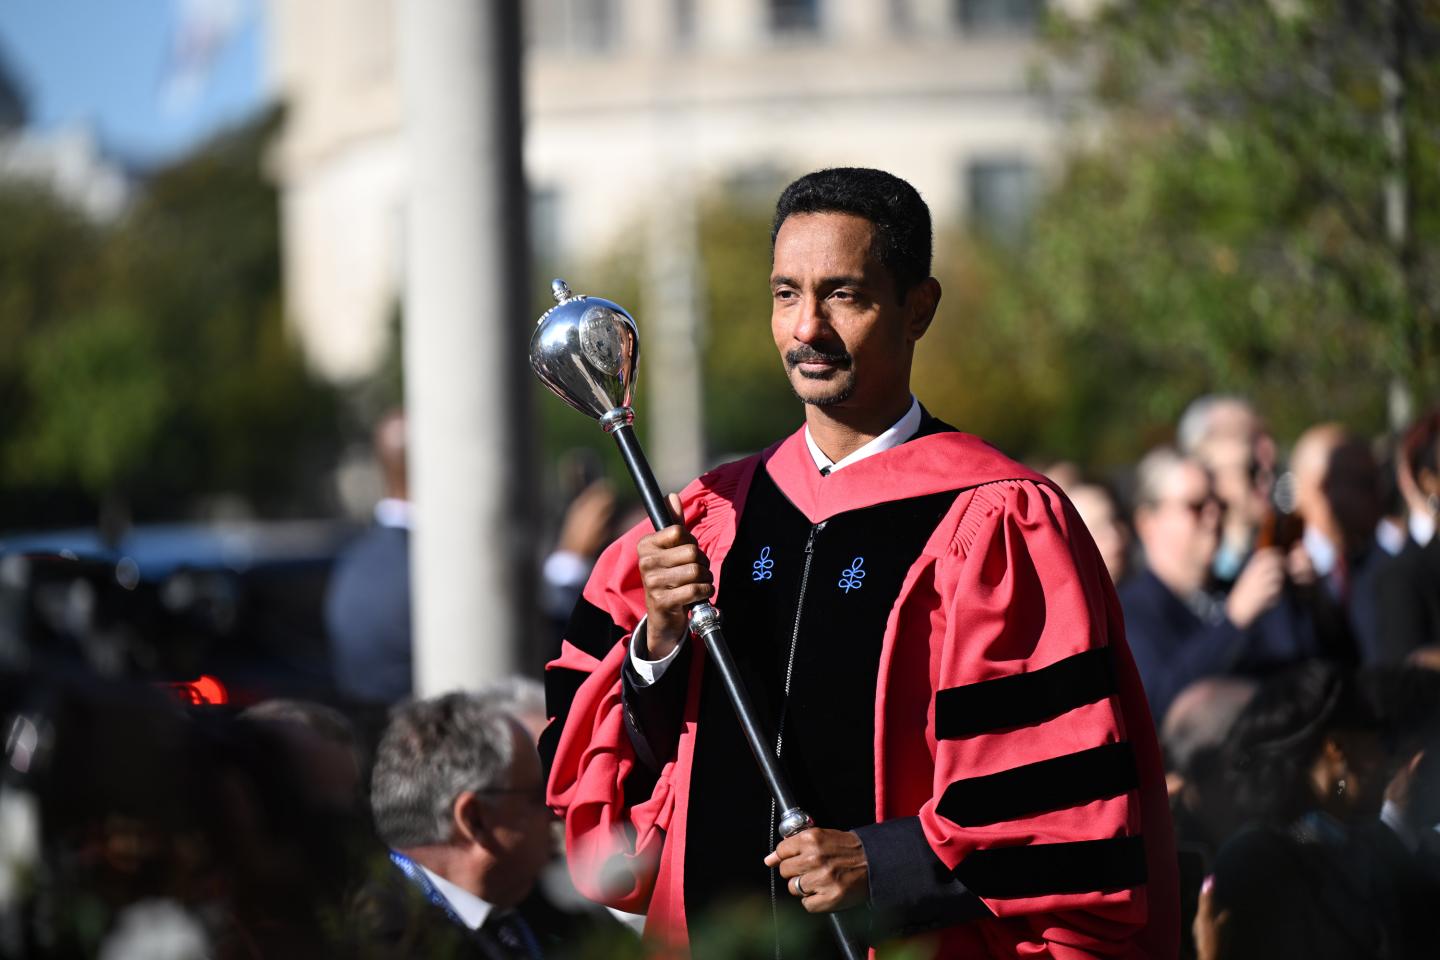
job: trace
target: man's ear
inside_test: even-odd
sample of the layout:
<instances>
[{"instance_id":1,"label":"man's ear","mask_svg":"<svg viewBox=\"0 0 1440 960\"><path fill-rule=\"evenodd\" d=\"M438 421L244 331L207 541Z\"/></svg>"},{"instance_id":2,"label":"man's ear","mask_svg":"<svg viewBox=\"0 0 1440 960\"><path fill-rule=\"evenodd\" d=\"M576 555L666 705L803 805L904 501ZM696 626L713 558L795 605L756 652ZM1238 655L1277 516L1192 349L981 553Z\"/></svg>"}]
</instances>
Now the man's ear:
<instances>
[{"instance_id":1,"label":"man's ear","mask_svg":"<svg viewBox=\"0 0 1440 960\"><path fill-rule=\"evenodd\" d=\"M456 835L468 843L479 844L488 830L483 805L478 794L473 791L462 791L456 798L452 806L452 826Z\"/></svg>"},{"instance_id":2,"label":"man's ear","mask_svg":"<svg viewBox=\"0 0 1440 960\"><path fill-rule=\"evenodd\" d=\"M915 285L906 296L907 324L907 334L912 343L924 336L935 316L942 294L940 283L933 276Z\"/></svg>"}]
</instances>

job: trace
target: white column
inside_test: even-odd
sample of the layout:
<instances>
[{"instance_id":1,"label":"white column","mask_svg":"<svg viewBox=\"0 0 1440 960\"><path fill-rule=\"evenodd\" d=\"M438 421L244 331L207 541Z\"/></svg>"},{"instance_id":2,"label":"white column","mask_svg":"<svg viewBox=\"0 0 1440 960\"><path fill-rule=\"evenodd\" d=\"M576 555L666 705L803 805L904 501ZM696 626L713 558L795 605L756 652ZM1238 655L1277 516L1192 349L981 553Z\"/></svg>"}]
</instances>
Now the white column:
<instances>
[{"instance_id":1,"label":"white column","mask_svg":"<svg viewBox=\"0 0 1440 960\"><path fill-rule=\"evenodd\" d=\"M529 379L525 350L531 322L526 312L526 195L521 168L520 22L518 0L405 0L397 6L410 187L408 195L404 340L411 486L417 512L411 544L416 693L422 696L477 684L513 671L531 623L533 584Z\"/></svg>"}]
</instances>

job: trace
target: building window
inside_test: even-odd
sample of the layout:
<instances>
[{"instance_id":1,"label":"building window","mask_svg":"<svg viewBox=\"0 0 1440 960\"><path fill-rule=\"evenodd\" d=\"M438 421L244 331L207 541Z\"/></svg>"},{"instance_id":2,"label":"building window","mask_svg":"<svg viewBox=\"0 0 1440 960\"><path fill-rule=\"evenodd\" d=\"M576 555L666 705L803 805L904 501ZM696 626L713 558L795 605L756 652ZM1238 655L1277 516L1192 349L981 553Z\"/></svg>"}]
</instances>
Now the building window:
<instances>
[{"instance_id":1,"label":"building window","mask_svg":"<svg viewBox=\"0 0 1440 960\"><path fill-rule=\"evenodd\" d=\"M767 214L772 213L776 199L793 176L787 176L787 172L776 166L766 162L760 162L736 168L721 179L721 192L729 206L748 211L758 211Z\"/></svg>"},{"instance_id":2,"label":"building window","mask_svg":"<svg viewBox=\"0 0 1440 960\"><path fill-rule=\"evenodd\" d=\"M696 31L696 0L672 0L674 34L677 44L688 47L694 44Z\"/></svg>"},{"instance_id":3,"label":"building window","mask_svg":"<svg viewBox=\"0 0 1440 960\"><path fill-rule=\"evenodd\" d=\"M981 34L1001 34L1032 33L1043 17L1046 5L1045 0L954 0L954 11L955 19L966 33Z\"/></svg>"},{"instance_id":4,"label":"building window","mask_svg":"<svg viewBox=\"0 0 1440 960\"><path fill-rule=\"evenodd\" d=\"M913 17L909 0L888 0L889 18L890 25L895 32L903 34L909 32L913 27Z\"/></svg>"},{"instance_id":5,"label":"building window","mask_svg":"<svg viewBox=\"0 0 1440 960\"><path fill-rule=\"evenodd\" d=\"M532 4L527 4L527 32L534 45L542 49L577 52L600 53L611 51L617 46L619 38L619 0L538 0Z\"/></svg>"},{"instance_id":6,"label":"building window","mask_svg":"<svg viewBox=\"0 0 1440 960\"><path fill-rule=\"evenodd\" d=\"M616 44L618 32L617 0L570 0L571 28L571 48L578 50L605 51L613 49Z\"/></svg>"},{"instance_id":7,"label":"building window","mask_svg":"<svg viewBox=\"0 0 1440 960\"><path fill-rule=\"evenodd\" d=\"M1021 158L1005 157L972 160L965 168L965 187L969 213L969 224L976 233L1007 243L1013 243L1022 238L1033 210L1037 194L1036 172L1032 164Z\"/></svg>"},{"instance_id":8,"label":"building window","mask_svg":"<svg viewBox=\"0 0 1440 960\"><path fill-rule=\"evenodd\" d=\"M769 5L770 26L773 33L788 35L814 33L819 30L820 0L770 0Z\"/></svg>"}]
</instances>

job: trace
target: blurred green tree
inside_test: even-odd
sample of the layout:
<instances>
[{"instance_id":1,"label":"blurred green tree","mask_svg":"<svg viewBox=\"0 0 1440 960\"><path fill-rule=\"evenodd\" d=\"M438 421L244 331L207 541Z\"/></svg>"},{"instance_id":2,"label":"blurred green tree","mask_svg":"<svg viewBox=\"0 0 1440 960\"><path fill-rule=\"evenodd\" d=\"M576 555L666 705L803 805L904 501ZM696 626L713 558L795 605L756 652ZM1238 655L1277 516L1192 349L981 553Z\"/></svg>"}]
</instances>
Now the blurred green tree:
<instances>
[{"instance_id":1,"label":"blurred green tree","mask_svg":"<svg viewBox=\"0 0 1440 960\"><path fill-rule=\"evenodd\" d=\"M0 183L0 526L17 525L32 515L54 517L58 523L94 517L78 484L37 486L21 479L28 471L14 466L10 449L33 414L26 379L26 347L31 338L43 336L55 326L56 319L80 310L93 301L99 274L97 263L102 243L102 231L43 189L21 182Z\"/></svg>"},{"instance_id":2,"label":"blurred green tree","mask_svg":"<svg viewBox=\"0 0 1440 960\"><path fill-rule=\"evenodd\" d=\"M1078 458L1100 467L1128 461L1166 433L1184 404L1200 391L1229 390L1251 395L1284 438L1318 419L1338 418L1370 430L1384 427L1387 391L1393 382L1419 398L1433 396L1440 378L1440 235L1440 6L1418 0L1359 3L1332 0L1113 0L1087 20L1056 20L1053 39L1059 65L1089 79L1074 146L1020 243L1008 246L979 242L941 270L961 277L964 325L936 330L948 349L931 350L922 368L935 381L937 354L963 385L936 405L1024 452Z\"/></svg>"},{"instance_id":3,"label":"blurred green tree","mask_svg":"<svg viewBox=\"0 0 1440 960\"><path fill-rule=\"evenodd\" d=\"M70 210L48 192L23 183L0 183L0 304L0 400L0 409L13 413L0 427L0 438L14 431L23 400L21 345L46 328L47 323L84 305L94 296L98 273L95 262L101 245L100 231L77 213Z\"/></svg>"},{"instance_id":4,"label":"blurred green tree","mask_svg":"<svg viewBox=\"0 0 1440 960\"><path fill-rule=\"evenodd\" d=\"M1028 460L1074 459L1101 472L1132 463L1150 446L1170 439L1178 413L1201 392L1230 391L1251 396L1283 441L1320 419L1340 419L1361 430L1383 430L1392 385L1423 403L1440 389L1440 7L1422 0L1108 0L1082 20L1053 13L1044 63L1059 114L1073 117L1071 135L1029 223L1014 236L955 232L937 235L935 272L946 289L938 320L916 355L915 391L935 414ZM769 207L785 176L758 206L744 191L717 191L701 205L707 450L713 457L758 449L797 426L802 414L782 377L768 330ZM584 288L634 305L642 253L634 241L615 250ZM588 426L556 423L568 442L583 442Z\"/></svg>"},{"instance_id":5,"label":"blurred green tree","mask_svg":"<svg viewBox=\"0 0 1440 960\"><path fill-rule=\"evenodd\" d=\"M14 348L0 364L0 398L14 414L0 438L1 485L14 488L73 487L94 500L124 501L139 518L179 518L211 495L236 496L268 515L311 510L326 504L326 471L335 456L340 408L337 392L310 374L284 329L281 300L278 200L262 171L263 156L278 115L268 113L213 140L191 155L151 175L122 221L105 230L87 225L53 203L0 194L0 204L31 203L30 225L20 230L7 218L0 245L20 252L0 260L0 323ZM50 522L45 516L3 516L0 523L32 525Z\"/></svg>"},{"instance_id":6,"label":"blurred green tree","mask_svg":"<svg viewBox=\"0 0 1440 960\"><path fill-rule=\"evenodd\" d=\"M13 474L23 480L72 482L93 493L108 493L140 476L147 458L153 451L161 425L169 413L168 372L157 361L155 335L135 314L112 312L75 315L28 340L22 381L31 400L32 414L14 440L10 452L16 466Z\"/></svg>"},{"instance_id":7,"label":"blurred green tree","mask_svg":"<svg viewBox=\"0 0 1440 960\"><path fill-rule=\"evenodd\" d=\"M757 451L797 429L804 412L788 384L770 329L771 309L769 232L772 209L733 191L713 195L700 205L700 250L703 266L701 298L705 327L703 340L705 414L708 450L713 459ZM773 192L777 197L783 182Z\"/></svg>"}]
</instances>

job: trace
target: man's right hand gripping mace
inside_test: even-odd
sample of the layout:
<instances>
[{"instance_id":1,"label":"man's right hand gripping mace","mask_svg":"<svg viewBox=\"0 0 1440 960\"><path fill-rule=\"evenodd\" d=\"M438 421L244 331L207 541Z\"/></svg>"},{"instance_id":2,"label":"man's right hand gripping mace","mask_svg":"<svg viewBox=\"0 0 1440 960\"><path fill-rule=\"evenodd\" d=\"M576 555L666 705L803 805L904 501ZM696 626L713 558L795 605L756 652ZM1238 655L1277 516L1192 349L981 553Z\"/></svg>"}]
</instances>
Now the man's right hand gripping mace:
<instances>
[{"instance_id":1,"label":"man's right hand gripping mace","mask_svg":"<svg viewBox=\"0 0 1440 960\"><path fill-rule=\"evenodd\" d=\"M572 294L567 285L557 278L551 288L557 303L541 317L531 340L529 355L532 367L545 385L565 402L596 420L615 440L656 531L680 521L672 515L635 434L631 401L639 354L638 330L632 316L616 303L600 298ZM815 825L809 815L799 806L762 731L722 631L720 612L705 600L690 606L690 629L701 641L724 687L747 742L780 813L778 833L785 839ZM833 932L847 960L859 960L866 952L846 931L837 913L828 914Z\"/></svg>"}]
</instances>

